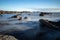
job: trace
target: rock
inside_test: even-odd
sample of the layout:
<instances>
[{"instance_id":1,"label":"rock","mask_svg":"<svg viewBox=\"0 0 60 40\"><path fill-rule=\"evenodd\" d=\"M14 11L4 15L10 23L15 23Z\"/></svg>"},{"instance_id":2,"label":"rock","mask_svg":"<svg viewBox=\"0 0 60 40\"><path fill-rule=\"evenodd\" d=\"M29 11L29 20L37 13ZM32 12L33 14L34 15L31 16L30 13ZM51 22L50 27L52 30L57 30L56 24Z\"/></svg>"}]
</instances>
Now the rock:
<instances>
[{"instance_id":1,"label":"rock","mask_svg":"<svg viewBox=\"0 0 60 40\"><path fill-rule=\"evenodd\" d=\"M19 20L22 20L22 17L21 16L17 16L18 21Z\"/></svg>"},{"instance_id":2,"label":"rock","mask_svg":"<svg viewBox=\"0 0 60 40\"><path fill-rule=\"evenodd\" d=\"M50 15L53 13L42 12L39 14L39 16Z\"/></svg>"},{"instance_id":3,"label":"rock","mask_svg":"<svg viewBox=\"0 0 60 40\"><path fill-rule=\"evenodd\" d=\"M39 13L39 16L44 16L43 12L42 11L40 15Z\"/></svg>"},{"instance_id":4,"label":"rock","mask_svg":"<svg viewBox=\"0 0 60 40\"><path fill-rule=\"evenodd\" d=\"M7 35L0 35L0 40L19 40L15 38L15 37Z\"/></svg>"},{"instance_id":5,"label":"rock","mask_svg":"<svg viewBox=\"0 0 60 40\"><path fill-rule=\"evenodd\" d=\"M13 15L15 16L13 16L9 18L17 18L17 15Z\"/></svg>"},{"instance_id":6,"label":"rock","mask_svg":"<svg viewBox=\"0 0 60 40\"><path fill-rule=\"evenodd\" d=\"M22 20L22 17L18 15L15 15L11 17L8 19L13 18L17 18L18 20Z\"/></svg>"},{"instance_id":7,"label":"rock","mask_svg":"<svg viewBox=\"0 0 60 40\"><path fill-rule=\"evenodd\" d=\"M51 23L57 26L60 26L60 21L55 22L53 21L48 21Z\"/></svg>"},{"instance_id":8,"label":"rock","mask_svg":"<svg viewBox=\"0 0 60 40\"><path fill-rule=\"evenodd\" d=\"M27 19L27 17L24 17L24 19Z\"/></svg>"},{"instance_id":9,"label":"rock","mask_svg":"<svg viewBox=\"0 0 60 40\"><path fill-rule=\"evenodd\" d=\"M60 21L54 22L56 21L52 21L41 19L39 20L40 24L42 24L43 27L47 27L47 28L56 30L60 30Z\"/></svg>"},{"instance_id":10,"label":"rock","mask_svg":"<svg viewBox=\"0 0 60 40\"><path fill-rule=\"evenodd\" d=\"M28 21L27 22L31 20L31 18L29 17L24 17L24 21Z\"/></svg>"}]
</instances>

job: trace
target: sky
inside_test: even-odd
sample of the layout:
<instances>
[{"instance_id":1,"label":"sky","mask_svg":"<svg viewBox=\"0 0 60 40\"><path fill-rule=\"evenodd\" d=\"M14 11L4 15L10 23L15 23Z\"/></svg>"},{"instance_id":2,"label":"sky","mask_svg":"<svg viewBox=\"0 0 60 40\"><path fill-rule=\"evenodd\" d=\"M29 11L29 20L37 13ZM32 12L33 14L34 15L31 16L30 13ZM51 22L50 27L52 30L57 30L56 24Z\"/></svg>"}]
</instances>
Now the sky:
<instances>
[{"instance_id":1,"label":"sky","mask_svg":"<svg viewBox=\"0 0 60 40\"><path fill-rule=\"evenodd\" d=\"M6 10L19 11L24 10L28 10L33 11L31 10L39 9L44 8L42 9L47 8L60 8L60 0L0 0L0 10Z\"/></svg>"}]
</instances>

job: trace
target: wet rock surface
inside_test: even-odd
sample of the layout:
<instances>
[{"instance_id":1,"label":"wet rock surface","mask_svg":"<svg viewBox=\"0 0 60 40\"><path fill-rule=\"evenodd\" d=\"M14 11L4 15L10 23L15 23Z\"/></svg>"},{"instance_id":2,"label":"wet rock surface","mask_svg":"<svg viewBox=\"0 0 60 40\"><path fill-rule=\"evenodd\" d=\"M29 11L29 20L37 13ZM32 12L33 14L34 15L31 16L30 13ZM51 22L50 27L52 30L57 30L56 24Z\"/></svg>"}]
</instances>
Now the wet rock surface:
<instances>
[{"instance_id":1,"label":"wet rock surface","mask_svg":"<svg viewBox=\"0 0 60 40\"><path fill-rule=\"evenodd\" d=\"M56 22L50 21L49 22L57 26L60 26L60 21Z\"/></svg>"},{"instance_id":2,"label":"wet rock surface","mask_svg":"<svg viewBox=\"0 0 60 40\"><path fill-rule=\"evenodd\" d=\"M1 33L0 38L0 40L19 40L14 37L15 36L6 35L2 35Z\"/></svg>"},{"instance_id":3,"label":"wet rock surface","mask_svg":"<svg viewBox=\"0 0 60 40\"><path fill-rule=\"evenodd\" d=\"M56 30L54 27L54 30L52 26L51 28L43 23L40 23L40 31L41 29L40 33L38 33L36 37L37 39L38 40L60 40L60 30ZM58 21L59 22L48 21L54 25L59 26L60 26L60 22ZM40 22L41 22L41 21L40 20ZM58 29L59 29L59 28L58 27Z\"/></svg>"}]
</instances>

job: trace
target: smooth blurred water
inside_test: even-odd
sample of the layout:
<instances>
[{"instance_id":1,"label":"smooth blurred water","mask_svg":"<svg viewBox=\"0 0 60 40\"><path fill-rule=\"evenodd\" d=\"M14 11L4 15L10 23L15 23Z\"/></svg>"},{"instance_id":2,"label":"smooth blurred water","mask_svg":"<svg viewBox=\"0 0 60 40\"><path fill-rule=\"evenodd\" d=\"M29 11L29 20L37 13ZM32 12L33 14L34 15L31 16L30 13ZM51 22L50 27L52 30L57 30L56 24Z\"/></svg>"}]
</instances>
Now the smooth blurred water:
<instances>
[{"instance_id":1,"label":"smooth blurred water","mask_svg":"<svg viewBox=\"0 0 60 40\"><path fill-rule=\"evenodd\" d=\"M18 26L18 27L22 25L23 26L23 25L29 29L29 28L32 28L33 26L39 26L37 24L39 24L39 19L45 19L45 20L55 21L55 22L57 21L60 20L60 16L59 16L60 14L59 13L52 13L52 15L39 16L40 13L23 13L22 14L20 13L20 14L17 13L17 14L2 14L2 16L0 16L0 23L7 23L11 25L6 25L4 27L6 26L7 28L8 26L14 27L15 26L15 27ZM18 15L21 16L23 18L23 20L18 20L17 18L10 18L11 17L15 15ZM29 18L28 21L25 20L24 17L28 17ZM30 27L27 26L30 26ZM23 30L22 28L21 29ZM35 23L37 23L35 24ZM10 18L10 19L9 19Z\"/></svg>"},{"instance_id":2,"label":"smooth blurred water","mask_svg":"<svg viewBox=\"0 0 60 40\"><path fill-rule=\"evenodd\" d=\"M16 18L13 18L9 19L10 17L18 14L19 13L15 14L2 14L2 16L0 16L0 23L3 23L3 25L0 25L0 32L10 30L12 29L15 30L25 31L25 33L24 31L25 35L29 36L27 37L32 36L33 36L40 32L40 26L39 22L40 24L39 19L43 19L52 21L56 21L55 22L60 20L60 14L55 13L57 14L52 13L54 14L52 15L39 16L40 13L23 13L18 15L22 17L23 17L23 21L22 19L21 21ZM30 19L28 21L24 20L24 17L28 17ZM30 30L28 31L26 32L26 30ZM4 24L5 24L5 25L4 26ZM7 24L9 25L6 25ZM30 34L31 35L29 35L29 34Z\"/></svg>"}]
</instances>

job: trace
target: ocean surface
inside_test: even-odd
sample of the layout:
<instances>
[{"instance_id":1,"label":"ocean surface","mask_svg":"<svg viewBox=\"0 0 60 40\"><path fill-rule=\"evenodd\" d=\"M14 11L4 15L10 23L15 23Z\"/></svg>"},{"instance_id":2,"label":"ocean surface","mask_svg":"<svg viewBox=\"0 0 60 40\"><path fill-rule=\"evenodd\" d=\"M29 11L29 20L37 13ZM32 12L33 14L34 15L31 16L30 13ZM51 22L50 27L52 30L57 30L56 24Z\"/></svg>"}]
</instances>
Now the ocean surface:
<instances>
[{"instance_id":1,"label":"ocean surface","mask_svg":"<svg viewBox=\"0 0 60 40\"><path fill-rule=\"evenodd\" d=\"M40 19L50 20L50 21L54 21L57 22L57 21L60 21L60 14L59 13L52 13L52 15L39 16L40 13L22 13L22 14L17 13L17 14L2 14L2 16L0 16L0 23L2 23L2 24L0 24L0 32L3 32L3 31L8 31L8 30L19 30L19 31L23 31L24 35L26 35L27 37L34 37L36 34L42 32L44 30L43 28L41 28L40 23L39 21ZM60 37L59 35L60 35L59 33L60 33L60 31L54 31L54 32L49 31L48 34L47 34L50 38ZM10 18L11 17L18 14L19 14L19 16L21 16L23 18L22 20L18 20L17 18ZM24 17L28 17L28 19L26 20L24 19ZM51 33L53 33L51 34ZM54 34L54 33L56 33ZM55 34L57 34L55 35ZM10 19L9 18L10 18ZM46 29L45 29L46 30ZM47 30L48 30L48 29ZM53 34L53 35L52 35ZM49 40L49 39L48 40Z\"/></svg>"}]
</instances>

